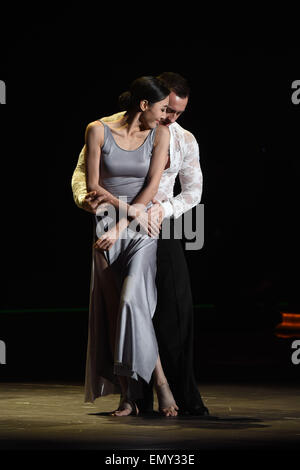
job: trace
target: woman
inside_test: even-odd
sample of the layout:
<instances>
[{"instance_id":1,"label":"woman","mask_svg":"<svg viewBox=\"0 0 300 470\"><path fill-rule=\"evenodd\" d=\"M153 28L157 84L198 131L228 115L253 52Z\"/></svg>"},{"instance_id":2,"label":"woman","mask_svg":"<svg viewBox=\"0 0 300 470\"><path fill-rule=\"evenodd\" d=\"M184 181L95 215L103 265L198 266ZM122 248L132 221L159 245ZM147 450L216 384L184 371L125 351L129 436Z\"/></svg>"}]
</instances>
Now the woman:
<instances>
[{"instance_id":1,"label":"woman","mask_svg":"<svg viewBox=\"0 0 300 470\"><path fill-rule=\"evenodd\" d=\"M155 283L157 238L159 227L156 221L149 220L146 211L157 192L161 176L167 162L170 137L168 128L159 126L160 120L166 116L169 91L158 78L142 77L133 82L130 91L121 95L120 104L127 112L114 122L95 121L87 126L85 156L87 189L101 194L104 201L109 203L116 211L116 219L112 227L108 227L107 218L96 218L98 231L100 222L108 230L100 236L94 245L90 306L89 336L86 377L86 401L93 401L98 396L116 392L117 377L121 388L120 406L112 415L119 416L139 413L135 400L142 397L142 381L150 382L153 375L160 411L166 416L176 416L178 409L162 369L152 319L156 306L156 288ZM117 294L108 300L100 292L113 285ZM135 230L137 223L146 230L146 235ZM126 196L128 203L120 200L119 196ZM130 220L135 223L128 226Z\"/></svg>"}]
</instances>

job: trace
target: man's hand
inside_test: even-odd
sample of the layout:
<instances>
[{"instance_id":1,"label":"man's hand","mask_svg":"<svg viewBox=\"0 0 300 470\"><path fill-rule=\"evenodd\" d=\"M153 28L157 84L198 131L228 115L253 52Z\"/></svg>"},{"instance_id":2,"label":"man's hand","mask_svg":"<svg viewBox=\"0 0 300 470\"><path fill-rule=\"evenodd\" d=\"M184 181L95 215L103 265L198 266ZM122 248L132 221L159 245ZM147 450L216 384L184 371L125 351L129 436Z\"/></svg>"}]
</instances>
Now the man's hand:
<instances>
[{"instance_id":1,"label":"man's hand","mask_svg":"<svg viewBox=\"0 0 300 470\"><path fill-rule=\"evenodd\" d=\"M160 229L160 225L158 221L158 216L157 212L149 213L149 211L146 211L146 205L135 203L129 206L128 216L134 220L134 226L140 225L142 232L147 235L154 238L158 237ZM136 229L131 226L132 230Z\"/></svg>"},{"instance_id":2,"label":"man's hand","mask_svg":"<svg viewBox=\"0 0 300 470\"><path fill-rule=\"evenodd\" d=\"M152 217L150 217L147 211L143 211L134 219L134 223L140 225L142 233L144 233L153 238L154 238L158 237L160 229L160 227L158 223L156 218Z\"/></svg>"},{"instance_id":3,"label":"man's hand","mask_svg":"<svg viewBox=\"0 0 300 470\"><path fill-rule=\"evenodd\" d=\"M87 193L84 199L83 198L82 207L83 209L94 214L96 214L97 208L99 205L108 201L108 197L104 195L101 196L97 191L92 191L88 193Z\"/></svg>"},{"instance_id":4,"label":"man's hand","mask_svg":"<svg viewBox=\"0 0 300 470\"><path fill-rule=\"evenodd\" d=\"M161 227L162 221L164 217L165 212L159 201L152 199L153 206L146 212L146 207L142 204L133 204L129 206L128 216L134 219L135 224L139 224L142 230L146 234L151 237L158 237Z\"/></svg>"},{"instance_id":5,"label":"man's hand","mask_svg":"<svg viewBox=\"0 0 300 470\"><path fill-rule=\"evenodd\" d=\"M160 202L154 199L152 200L153 206L148 210L148 214L149 218L157 223L159 227L159 231L161 229L161 225L165 214L165 211L163 207L160 203Z\"/></svg>"}]
</instances>

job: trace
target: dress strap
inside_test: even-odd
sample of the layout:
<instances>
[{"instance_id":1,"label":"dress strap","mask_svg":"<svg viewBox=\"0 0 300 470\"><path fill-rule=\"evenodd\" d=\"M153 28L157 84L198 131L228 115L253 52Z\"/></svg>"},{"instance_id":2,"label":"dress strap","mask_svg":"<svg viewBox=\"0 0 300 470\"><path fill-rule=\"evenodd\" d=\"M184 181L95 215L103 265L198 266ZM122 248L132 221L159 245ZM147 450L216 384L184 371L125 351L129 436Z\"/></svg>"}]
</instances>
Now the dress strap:
<instances>
[{"instance_id":1,"label":"dress strap","mask_svg":"<svg viewBox=\"0 0 300 470\"><path fill-rule=\"evenodd\" d=\"M105 144L107 137L110 133L109 131L109 133L108 135L107 130L108 129L110 131L110 129L108 125L100 119L96 120L103 124L104 128L104 144Z\"/></svg>"},{"instance_id":2,"label":"dress strap","mask_svg":"<svg viewBox=\"0 0 300 470\"><path fill-rule=\"evenodd\" d=\"M158 127L153 128L150 132L151 136L150 134L150 139L152 146L154 143L156 132Z\"/></svg>"}]
</instances>

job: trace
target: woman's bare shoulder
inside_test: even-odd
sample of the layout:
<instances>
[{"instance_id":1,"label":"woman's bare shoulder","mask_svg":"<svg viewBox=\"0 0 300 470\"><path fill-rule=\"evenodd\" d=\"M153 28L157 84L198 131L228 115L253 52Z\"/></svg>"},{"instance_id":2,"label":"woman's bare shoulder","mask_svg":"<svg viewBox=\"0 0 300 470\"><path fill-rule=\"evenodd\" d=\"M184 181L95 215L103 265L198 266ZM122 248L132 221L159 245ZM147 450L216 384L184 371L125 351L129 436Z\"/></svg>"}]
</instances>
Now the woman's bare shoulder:
<instances>
[{"instance_id":1,"label":"woman's bare shoulder","mask_svg":"<svg viewBox=\"0 0 300 470\"><path fill-rule=\"evenodd\" d=\"M96 140L100 142L103 140L104 134L104 125L98 120L91 122L87 124L85 133L86 141L92 139L92 140Z\"/></svg>"},{"instance_id":2,"label":"woman's bare shoulder","mask_svg":"<svg viewBox=\"0 0 300 470\"><path fill-rule=\"evenodd\" d=\"M100 129L102 128L102 129L104 128L104 124L99 120L94 120L96 121L93 121L87 124L86 129L95 129L95 132Z\"/></svg>"},{"instance_id":3,"label":"woman's bare shoulder","mask_svg":"<svg viewBox=\"0 0 300 470\"><path fill-rule=\"evenodd\" d=\"M96 120L87 124L86 129L86 131L89 131L93 133L94 134L101 134L103 133L104 125L100 120Z\"/></svg>"},{"instance_id":4,"label":"woman's bare shoulder","mask_svg":"<svg viewBox=\"0 0 300 470\"><path fill-rule=\"evenodd\" d=\"M156 131L155 142L157 143L162 141L166 141L170 139L170 132L168 127L164 125L159 125Z\"/></svg>"}]
</instances>

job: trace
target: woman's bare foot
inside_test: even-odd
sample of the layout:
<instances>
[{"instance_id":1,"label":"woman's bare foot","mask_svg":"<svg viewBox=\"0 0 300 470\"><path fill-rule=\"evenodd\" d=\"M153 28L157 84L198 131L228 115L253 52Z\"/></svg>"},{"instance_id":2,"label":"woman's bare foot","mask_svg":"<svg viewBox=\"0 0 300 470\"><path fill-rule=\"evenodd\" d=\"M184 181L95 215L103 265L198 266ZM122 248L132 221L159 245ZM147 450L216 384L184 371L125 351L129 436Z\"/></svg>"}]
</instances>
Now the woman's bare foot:
<instances>
[{"instance_id":1,"label":"woman's bare foot","mask_svg":"<svg viewBox=\"0 0 300 470\"><path fill-rule=\"evenodd\" d=\"M133 416L137 416L139 413L138 407L137 407L136 403L132 401L125 398L121 402L118 409L111 413L111 416L117 416L119 417L132 415Z\"/></svg>"},{"instance_id":2,"label":"woman's bare foot","mask_svg":"<svg viewBox=\"0 0 300 470\"><path fill-rule=\"evenodd\" d=\"M165 383L157 384L155 385L159 406L159 412L165 416L167 417L170 416L177 416L178 407L175 401L172 393L169 386L168 382L163 382Z\"/></svg>"}]
</instances>

